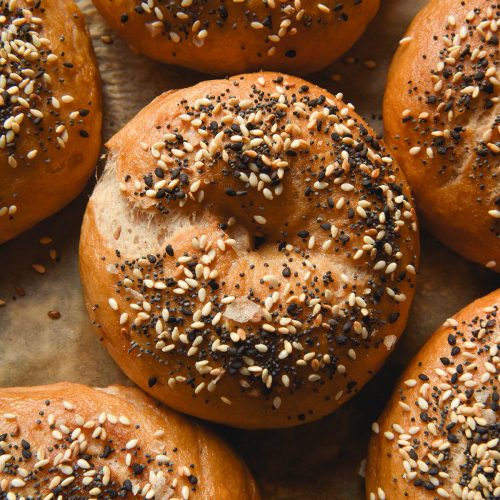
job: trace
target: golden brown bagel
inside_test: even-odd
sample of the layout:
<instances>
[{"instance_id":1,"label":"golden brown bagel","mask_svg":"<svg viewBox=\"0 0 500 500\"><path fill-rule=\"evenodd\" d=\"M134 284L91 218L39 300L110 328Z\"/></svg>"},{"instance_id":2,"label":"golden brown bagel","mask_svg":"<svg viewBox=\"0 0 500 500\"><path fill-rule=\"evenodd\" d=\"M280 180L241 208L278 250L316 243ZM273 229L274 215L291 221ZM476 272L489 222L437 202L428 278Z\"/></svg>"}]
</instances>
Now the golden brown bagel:
<instances>
[{"instance_id":1,"label":"golden brown bagel","mask_svg":"<svg viewBox=\"0 0 500 500\"><path fill-rule=\"evenodd\" d=\"M395 157L405 172L424 220L435 236L460 254L498 272L500 268L500 126L498 119L500 111L500 59L497 28L499 21L498 2L487 0L431 0L416 17L404 37L391 65L384 101L384 114L385 138Z\"/></svg>"},{"instance_id":2,"label":"golden brown bagel","mask_svg":"<svg viewBox=\"0 0 500 500\"><path fill-rule=\"evenodd\" d=\"M0 0L0 31L2 38L0 42L0 243L8 240L59 210L68 203L81 191L94 168L101 146L101 100L99 75L90 39L81 13L71 0Z\"/></svg>"},{"instance_id":3,"label":"golden brown bagel","mask_svg":"<svg viewBox=\"0 0 500 500\"><path fill-rule=\"evenodd\" d=\"M440 327L408 366L378 424L374 424L366 470L367 499L396 500L405 498L424 499L452 498L467 499L491 499L500 497L499 396L500 352L500 288L467 306Z\"/></svg>"},{"instance_id":4,"label":"golden brown bagel","mask_svg":"<svg viewBox=\"0 0 500 500\"><path fill-rule=\"evenodd\" d=\"M337 97L301 79L276 73L257 73L204 82L188 89L163 94L144 109L109 142L107 168L88 205L81 236L81 274L88 310L107 349L129 377L153 396L186 413L235 426L257 428L293 426L325 416L356 393L385 360L404 327L414 290L418 237L415 215L404 177L362 119Z\"/></svg>"},{"instance_id":5,"label":"golden brown bagel","mask_svg":"<svg viewBox=\"0 0 500 500\"><path fill-rule=\"evenodd\" d=\"M118 386L96 389L76 384L60 383L46 386L0 389L0 497L5 498L115 498L198 499L259 499L259 494L254 481L244 464L224 443L198 425L163 407L136 389Z\"/></svg>"},{"instance_id":6,"label":"golden brown bagel","mask_svg":"<svg viewBox=\"0 0 500 500\"><path fill-rule=\"evenodd\" d=\"M240 72L268 69L302 74L320 70L347 51L361 35L378 10L380 0L347 0L343 2L328 0L323 3L309 0L231 0L224 2L210 0L196 1L188 0L169 2L158 0L93 0L95 5L111 26L135 50L158 60L221 76Z\"/></svg>"}]
</instances>

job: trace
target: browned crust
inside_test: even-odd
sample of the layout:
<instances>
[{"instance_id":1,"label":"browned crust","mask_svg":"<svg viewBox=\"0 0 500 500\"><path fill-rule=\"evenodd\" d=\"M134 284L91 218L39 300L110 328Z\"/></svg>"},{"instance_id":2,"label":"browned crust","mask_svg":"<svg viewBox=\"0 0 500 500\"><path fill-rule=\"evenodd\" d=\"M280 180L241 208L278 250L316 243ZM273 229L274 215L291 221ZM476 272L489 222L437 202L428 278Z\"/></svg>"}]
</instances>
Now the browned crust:
<instances>
[{"instance_id":1,"label":"browned crust","mask_svg":"<svg viewBox=\"0 0 500 500\"><path fill-rule=\"evenodd\" d=\"M436 113L437 105L427 102L427 96L441 96L433 88L435 82L431 81L431 74L440 60L439 56L444 47L443 35L457 32L464 25L467 13L476 7L482 10L468 25L475 26L484 19L487 7L494 4L488 0L431 0L415 18L404 36L412 39L398 48L390 68L384 101L384 113L385 140L407 176L424 220L435 236L463 256L500 272L500 221L487 214L496 208L500 194L499 170L499 156L486 148L474 122L480 115L487 119L492 129L491 143L498 145L500 139L498 124L494 126L494 120L499 111L499 103L485 111L485 100L499 96L499 85L493 85L493 94L481 92L478 99L473 99L471 111L457 112L465 106L456 104L453 120L448 122L446 112ZM452 129L457 126L465 126L461 141L442 155L434 148L434 158L427 158L426 149L433 140L429 130ZM499 60L498 45L487 45L479 34L472 29L473 36L462 42L471 44L471 52L478 47L484 48L489 55L484 59L498 68ZM468 75L476 74L480 69L470 69L470 61L466 57L464 73ZM451 96L457 104L463 95L454 88ZM412 119L403 122L402 115L405 110L410 110ZM449 26L448 16L456 17L456 30ZM445 82L444 90L458 70L449 65L453 74ZM420 146L422 150L414 156L409 154L409 149ZM487 151L486 156L478 157L475 152L478 147ZM421 113L429 113L430 118L424 122L418 119ZM470 85L476 85L478 80L471 80ZM482 166L477 165L478 158Z\"/></svg>"},{"instance_id":2,"label":"browned crust","mask_svg":"<svg viewBox=\"0 0 500 500\"><path fill-rule=\"evenodd\" d=\"M420 395L419 390L422 384L419 380L419 374L430 376L429 385L434 388L441 381L433 370L445 368L440 358L450 357L450 346L447 335L457 332L448 321L437 329L425 345L413 359L396 385L392 397L378 421L378 433L374 434L370 442L366 472L366 498L371 500L370 494L374 492L378 500L378 488L382 488L387 500L393 500L405 498L433 499L438 496L436 490L428 491L421 487L417 488L401 477L405 472L402 457L398 454L397 435L392 424L397 423L404 429L414 426L423 426L418 414L423 410L414 404ZM485 307L495 307L498 312L500 305L500 288L471 303L452 317L458 323L458 329L470 338L472 332L480 329L477 323L471 324L474 318L486 318ZM451 485L459 473L457 464L452 462L449 467L450 480L444 481L444 486L452 498L456 498L451 491ZM484 364L488 357L488 352L484 350L477 360L478 368L473 372L476 380L486 371ZM462 353L453 358L452 366L458 366L461 362L467 367L467 359ZM412 437L424 442L434 439L428 434L418 433ZM394 433L397 437L390 442L383 434L388 431ZM410 379L418 380L418 384L410 388L404 382ZM406 411L399 405L400 401L404 401L411 407L411 411ZM500 328L497 312L495 330L498 339ZM495 345L494 336L486 340L488 346ZM458 387L465 389L463 382L459 382ZM500 413L497 409L496 414L497 424ZM494 374L491 385L495 386ZM461 343L456 343L465 351ZM455 434L459 434L459 430L454 430Z\"/></svg>"},{"instance_id":3,"label":"browned crust","mask_svg":"<svg viewBox=\"0 0 500 500\"><path fill-rule=\"evenodd\" d=\"M53 53L59 56L59 60L49 65L43 64L53 81L49 88L61 104L60 112L55 115L54 108L47 103L49 94L44 92L36 108L45 114L40 125L44 130L40 133L37 127L25 117L21 131L15 142L15 154L18 165L16 169L8 165L8 158L13 149L0 149L0 208L16 205L17 211L13 216L5 215L0 218L0 243L9 240L60 209L68 203L81 191L95 167L101 145L101 124L102 120L100 78L89 34L86 28L83 15L71 0L42 0L40 9L35 9L34 15L43 18L41 35L51 40ZM54 129L63 122L69 134L69 139L64 150L58 145ZM84 109L90 111L88 115L77 117L72 125L69 113ZM71 95L75 100L67 105L61 102L62 95ZM27 153L36 149L40 152L32 161L26 158ZM29 7L30 3L23 0L18 3L18 7ZM86 131L89 137L83 137L80 131ZM74 65L67 68L64 63Z\"/></svg>"},{"instance_id":4,"label":"browned crust","mask_svg":"<svg viewBox=\"0 0 500 500\"><path fill-rule=\"evenodd\" d=\"M398 304L384 296L377 306L377 313L386 320L377 333L373 341L362 342L355 361L348 356L350 345L335 347L338 363L347 366L347 376L336 375L319 383L307 383L294 391L277 386L270 396L256 392L252 398L241 389L238 376L226 376L221 379L215 392L204 392L197 396L193 394L193 386L179 383L172 390L167 383L175 366L185 365L194 371L195 359L171 352L163 356L168 365L161 365L153 357L129 351L131 338L126 327L118 327L120 312L111 310L108 304L109 297L115 297L120 311L128 308L128 298L116 293L116 281L122 278L107 271L117 261L115 251L121 242L115 242L98 223L98 212L103 210L91 198L84 218L80 247L80 269L87 308L100 337L112 356L132 380L149 393L180 411L234 426L252 428L286 427L317 419L330 413L357 392L383 363L393 346L384 346L383 339L392 337L394 342L403 331L414 290L414 276L408 273L405 279L398 283L399 291L407 296L407 300ZM139 141L155 142L162 133L161 124L173 124L183 108L177 109L176 94L191 103L201 95L216 94L222 88L231 87L233 81L238 81L238 86L230 90L238 97L245 96L250 85L260 77L266 78L263 90L273 89L273 81L280 75L269 73L240 75L226 81L208 81L178 93L163 94L144 109L109 142L112 157L117 157L116 174L120 180L126 175L139 179L151 169L151 158L138 145ZM290 174L277 211L271 201L264 212L271 228L279 228L286 218L291 236L301 228L304 220L315 220L315 209L303 197L304 186L299 176ZM207 211L203 212L204 224L192 231L177 234L171 241L178 255L190 247L192 237L204 231L221 232L214 221L224 209L250 227L248 210L243 210L235 199L226 196L211 192L212 200L220 199L223 203L208 202ZM244 259L234 268L238 256L229 251L217 260L217 268L226 285L224 293L231 294L241 284L243 290L251 289L263 301L268 291L267 285L240 276L239 272L248 270L248 263ZM361 259L357 265L342 252L321 256L321 250L317 250L318 263L325 272L335 264L334 279L340 282L340 268L350 275L358 273L372 277L371 264ZM404 248L401 269L411 262L416 265L418 253L418 236L405 225L401 229L401 244ZM253 254L258 271L281 276L281 263L269 261L269 267L263 267L265 260L273 258L274 246ZM122 193L146 218L155 212L150 199L134 195L133 179ZM212 169L206 173L207 189L222 189L230 181L219 169ZM285 84L296 90L307 82L290 76L284 76ZM344 229L351 219L331 212L331 221ZM327 95L342 107L346 106L319 88L308 83L311 96ZM293 172L299 172L308 162L308 157L297 158ZM394 170L405 194L409 196L399 169L395 165ZM246 198L260 204L263 199L262 195L250 192ZM152 251L155 241L143 243L144 255ZM273 400L277 396L282 399L280 411L273 408ZM320 247L325 235L311 228L311 234L317 234ZM122 259L137 258L121 248ZM231 407L221 401L222 394L232 401ZM396 322L390 323L386 319L391 313L395 314ZM358 288L368 286L361 277ZM152 387L147 382L153 376L156 382ZM365 123L352 112L358 123ZM173 272L166 263L167 272Z\"/></svg>"},{"instance_id":5,"label":"browned crust","mask_svg":"<svg viewBox=\"0 0 500 500\"><path fill-rule=\"evenodd\" d=\"M186 21L181 21L165 9L162 10L172 32L178 32L182 37L180 43L174 43L166 32L152 37L145 25L158 19L152 14L137 14L134 9L139 3L135 0L93 0L96 6L114 30L139 52L158 60L187 67L214 75L224 75L263 69L279 70L296 74L305 74L322 69L346 52L361 35L378 10L380 0L365 0L356 7L353 0L344 1L342 11L324 13L317 7L321 2L302 0L303 19L299 22L294 19L297 14L293 7L294 2L276 2L277 7L273 9L266 7L263 1L226 2L227 20L220 27L219 3L208 1L201 7L185 8L182 12L194 12L196 17L209 32L202 47L198 47L192 42L197 40L192 31L193 18L189 17ZM279 43L273 44L266 40L267 36L278 33L280 24L286 19L292 20L289 30L297 29L297 33L284 35ZM249 24L254 21L268 22L272 22L272 28L253 29ZM291 15L286 15L282 9L287 6L292 9ZM266 53L275 44L276 52L270 56ZM331 9L338 2L323 2ZM339 19L344 15L348 16L348 21ZM184 38L186 30L190 39ZM121 21L126 14L127 22Z\"/></svg>"},{"instance_id":6,"label":"browned crust","mask_svg":"<svg viewBox=\"0 0 500 500\"><path fill-rule=\"evenodd\" d=\"M92 466L97 470L106 465L111 468L111 478L121 485L127 478L145 485L150 470L164 470L168 482L178 477L178 487L172 491L173 496L181 498L181 488L186 485L191 488L187 478L178 475L178 468L192 465L191 472L197 479L196 491L188 498L258 499L259 495L255 482L244 464L220 439L197 424L160 405L137 389L118 386L112 386L106 389L96 389L74 383L60 383L44 386L0 389L0 403L2 411L0 418L0 434L8 431L7 443L27 441L33 454L43 448L48 459L57 455L57 449L49 448L55 441L52 435L52 429L58 429L63 421L72 431L79 426L74 421L76 415L81 415L86 422L92 420L96 421L103 412L128 418L131 425L105 423L101 426L106 430L108 442L113 450L108 459L92 457ZM137 438L139 453L133 459L145 466L145 471L139 478L125 465L126 443ZM171 473L166 470L170 467L160 467L153 461L147 464L144 455L150 453L155 459L159 445L164 448L174 463ZM47 466L40 469L37 476L38 484L44 484L44 479L52 480L61 471ZM25 488L14 488L17 494L30 495L29 488L34 484L28 480ZM29 460L23 461L23 466L29 470L38 459L34 456ZM0 472L0 481L11 481L15 476L10 475ZM56 425L51 428L46 424L50 414L54 414ZM88 494L88 488L74 488L72 494ZM74 464L80 455L65 463L74 466L75 474L78 478L78 468ZM3 416L11 412L18 417L14 420L8 420ZM63 405L64 400L75 407L68 411ZM164 437L154 435L157 430L165 431ZM94 440L87 436L91 451ZM131 492L124 498L136 498Z\"/></svg>"}]
</instances>

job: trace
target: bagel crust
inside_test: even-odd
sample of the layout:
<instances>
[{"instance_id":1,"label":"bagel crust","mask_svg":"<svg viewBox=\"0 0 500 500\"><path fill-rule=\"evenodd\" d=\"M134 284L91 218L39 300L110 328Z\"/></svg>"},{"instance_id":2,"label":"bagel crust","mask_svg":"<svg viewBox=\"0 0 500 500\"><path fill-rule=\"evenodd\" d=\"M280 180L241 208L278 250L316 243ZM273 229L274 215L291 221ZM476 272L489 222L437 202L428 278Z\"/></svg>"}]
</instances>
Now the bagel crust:
<instances>
[{"instance_id":1,"label":"bagel crust","mask_svg":"<svg viewBox=\"0 0 500 500\"><path fill-rule=\"evenodd\" d=\"M384 117L385 139L395 158L404 170L415 196L419 212L434 235L458 253L495 271L500 272L500 59L498 33L500 9L496 0L431 0L416 17L402 40L390 68L384 101Z\"/></svg>"},{"instance_id":2,"label":"bagel crust","mask_svg":"<svg viewBox=\"0 0 500 500\"><path fill-rule=\"evenodd\" d=\"M101 100L99 75L89 35L84 24L84 17L71 0L0 0L0 222L0 243L9 240L60 209L72 200L82 189L94 169L101 145Z\"/></svg>"},{"instance_id":3,"label":"bagel crust","mask_svg":"<svg viewBox=\"0 0 500 500\"><path fill-rule=\"evenodd\" d=\"M341 2L328 0L323 3L309 0L232 0L225 2L209 0L197 1L187 0L171 2L160 0L93 0L95 5L113 29L134 49L157 60L190 68L207 73L223 76L240 72L270 69L302 74L320 70L345 53L361 35L378 10L380 0L348 0Z\"/></svg>"},{"instance_id":4,"label":"bagel crust","mask_svg":"<svg viewBox=\"0 0 500 500\"><path fill-rule=\"evenodd\" d=\"M240 427L257 428L293 426L325 416L354 395L382 364L403 330L414 290L418 250L417 221L404 177L370 129L349 104L302 79L275 73L256 73L200 83L194 87L160 95L110 141L106 170L91 199L83 222L80 249L81 275L88 311L106 347L125 373L146 391L175 409L203 418Z\"/></svg>"},{"instance_id":5,"label":"bagel crust","mask_svg":"<svg viewBox=\"0 0 500 500\"><path fill-rule=\"evenodd\" d=\"M374 434L371 441L366 469L367 498L371 500L397 500L405 498L426 499L450 498L467 499L491 499L500 497L500 454L499 439L500 323L500 288L469 305L445 322L433 335L407 368L379 422L373 425Z\"/></svg>"},{"instance_id":6,"label":"bagel crust","mask_svg":"<svg viewBox=\"0 0 500 500\"><path fill-rule=\"evenodd\" d=\"M163 407L136 389L117 386L100 389L69 383L59 383L47 386L0 389L0 497L8 500L18 498L44 499L67 498L132 498L184 500L191 499L258 499L259 495L254 481L243 462L221 441L198 425Z\"/></svg>"}]
</instances>

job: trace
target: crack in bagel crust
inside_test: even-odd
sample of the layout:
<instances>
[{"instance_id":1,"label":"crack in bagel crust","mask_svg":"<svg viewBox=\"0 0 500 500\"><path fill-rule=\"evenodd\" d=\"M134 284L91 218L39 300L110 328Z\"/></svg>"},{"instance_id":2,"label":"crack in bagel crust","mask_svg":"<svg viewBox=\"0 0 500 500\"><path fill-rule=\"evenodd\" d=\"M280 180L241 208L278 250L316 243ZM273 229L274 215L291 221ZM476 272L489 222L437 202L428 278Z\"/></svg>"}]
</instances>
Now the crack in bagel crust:
<instances>
[{"instance_id":1,"label":"crack in bagel crust","mask_svg":"<svg viewBox=\"0 0 500 500\"><path fill-rule=\"evenodd\" d=\"M201 402L215 397L227 405L238 405L240 398L253 398L271 411L289 411L285 399L299 400L302 393L327 403L329 412L349 398L383 362L402 331L413 292L418 247L416 217L403 176L372 132L354 112L352 106L301 80L268 72L211 82L208 93L200 86L161 97L149 107L157 112L147 131L139 126L123 144L119 136L111 140L110 149L121 194L131 211L153 219L148 227L163 226L167 228L157 242L153 234L148 238L149 252L138 254L126 243L129 223L121 220L110 230L105 245L115 253L100 254L109 274L107 304L98 303L87 290L88 300L100 324L105 313L113 319L102 328L118 330L130 341L130 356L154 359L154 377L147 388L154 393L160 380L173 391L186 385ZM321 416L308 408L283 418L291 425ZM98 207L100 196L98 187L90 204ZM125 136L135 126L133 121L124 132ZM137 119L148 116L148 108Z\"/></svg>"},{"instance_id":2,"label":"crack in bagel crust","mask_svg":"<svg viewBox=\"0 0 500 500\"><path fill-rule=\"evenodd\" d=\"M233 0L218 2L207 0L96 0L96 6L115 30L140 52L163 61L219 74L233 70L235 65L241 71L275 67L292 69L295 63L301 72L319 70L346 51L363 31L378 9L379 0L314 1L310 0ZM324 57L313 58L309 56L316 46ZM325 51L329 39L330 51Z\"/></svg>"},{"instance_id":3,"label":"crack in bagel crust","mask_svg":"<svg viewBox=\"0 0 500 500\"><path fill-rule=\"evenodd\" d=\"M384 112L386 116L387 142L406 171L417 200L438 236L460 252L492 269L500 269L500 81L498 72L500 67L498 28L500 20L500 3L490 0L469 0L465 2L452 0L448 10L439 11L438 1L431 2L417 17L399 49L389 81ZM477 243L485 248L480 258L479 251L461 251L459 242L452 244L453 231L458 240L460 232L451 219L456 217L453 202L462 207L470 207L468 211L478 234L485 234ZM440 200L432 193L439 193L449 209L441 215L433 206ZM404 77L404 98L394 97L395 82L399 88ZM419 30L419 24L425 24L429 20L434 24L432 30ZM415 57L409 58L410 51ZM447 236L439 235L449 232Z\"/></svg>"},{"instance_id":4,"label":"crack in bagel crust","mask_svg":"<svg viewBox=\"0 0 500 500\"><path fill-rule=\"evenodd\" d=\"M499 290L469 306L455 317L448 319L408 368L379 424L375 423L367 470L370 500L388 500L402 497L471 499L475 500L500 498L500 490L499 401L500 361Z\"/></svg>"}]
</instances>

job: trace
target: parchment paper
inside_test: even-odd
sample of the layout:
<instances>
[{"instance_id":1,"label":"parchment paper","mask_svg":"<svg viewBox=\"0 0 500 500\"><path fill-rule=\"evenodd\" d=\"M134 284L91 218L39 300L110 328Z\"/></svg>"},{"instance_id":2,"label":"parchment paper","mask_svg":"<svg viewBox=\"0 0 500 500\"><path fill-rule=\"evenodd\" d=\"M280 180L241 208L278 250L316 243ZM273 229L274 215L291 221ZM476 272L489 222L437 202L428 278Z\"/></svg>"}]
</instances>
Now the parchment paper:
<instances>
[{"instance_id":1,"label":"parchment paper","mask_svg":"<svg viewBox=\"0 0 500 500\"><path fill-rule=\"evenodd\" d=\"M496 275L462 259L422 230L422 260L417 292L407 330L385 367L359 395L335 414L319 422L288 430L252 432L216 427L216 431L225 437L251 466L265 499L362 499L364 495L363 478L358 474L366 452L371 423L380 413L397 377L408 361L440 323L464 305L500 285L500 280ZM13 241L0 247L0 297L5 303L0 309L0 385L5 386L42 384L65 380L103 386L112 383L129 383L101 346L92 330L83 305L79 281L77 249L81 219L93 182L90 182L86 192L60 213ZM104 44L100 36L112 34L88 0L78 2L86 14L101 68L105 98L104 137L108 138L156 95L167 90L191 85L208 77L194 72L165 66L132 53L123 42L114 36L112 45ZM398 42L412 17L426 0L382 0L381 10L367 32L347 56L327 70L308 78L334 92L341 91L377 129L381 130L380 109L387 68ZM32 269L33 263L47 266L43 276ZM41 237L52 237L53 243L46 245L39 244ZM59 311L60 319L50 319L48 311ZM48 257L51 248L57 251L57 262Z\"/></svg>"}]
</instances>

